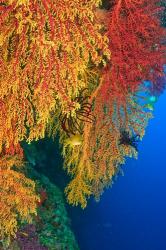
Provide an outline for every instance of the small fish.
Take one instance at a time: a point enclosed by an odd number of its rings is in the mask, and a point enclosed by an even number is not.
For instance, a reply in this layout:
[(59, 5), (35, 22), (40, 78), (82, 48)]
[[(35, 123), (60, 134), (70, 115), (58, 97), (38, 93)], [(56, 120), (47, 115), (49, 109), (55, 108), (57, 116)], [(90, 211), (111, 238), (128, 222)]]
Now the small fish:
[(155, 96), (150, 96), (148, 99), (150, 103), (155, 103), (157, 101), (157, 97)]
[(78, 134), (77, 134), (75, 135), (74, 135), (69, 138), (65, 140), (66, 145), (77, 146), (77, 145), (81, 145), (83, 140), (82, 135)]
[(154, 110), (154, 108), (153, 104), (149, 103), (145, 105), (145, 109), (146, 108), (152, 111)]

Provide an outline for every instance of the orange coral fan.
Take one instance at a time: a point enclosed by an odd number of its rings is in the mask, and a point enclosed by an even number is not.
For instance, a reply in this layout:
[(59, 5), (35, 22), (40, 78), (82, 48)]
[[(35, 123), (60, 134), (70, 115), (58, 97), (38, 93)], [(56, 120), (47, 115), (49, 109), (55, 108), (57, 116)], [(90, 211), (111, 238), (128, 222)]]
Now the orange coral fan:
[[(66, 189), (67, 198), (70, 203), (76, 205), (80, 203), (82, 207), (85, 207), (87, 203), (87, 199), (90, 195), (94, 195), (98, 199), (103, 190), (103, 188), (111, 184), (112, 178), (119, 170), (120, 165), (125, 163), (125, 156), (137, 158), (137, 149), (131, 144), (127, 144), (120, 143), (121, 135), (121, 131), (124, 130), (128, 131), (129, 135), (138, 135), (140, 139), (143, 137), (145, 128), (150, 117), (152, 117), (151, 113), (143, 109), (142, 99), (135, 94), (129, 93), (131, 92), (126, 93), (125, 98), (122, 103), (118, 101), (113, 92), (104, 103), (101, 94), (101, 89), (105, 87), (102, 81), (99, 86), (92, 95), (92, 99), (95, 95), (94, 109), (93, 113), (96, 119), (94, 123), (89, 123), (84, 126), (83, 140), (81, 144), (71, 147), (69, 144), (68, 147), (64, 146), (63, 154), (65, 158), (65, 165), (69, 173), (73, 179)], [(123, 92), (123, 88), (119, 91)]]
[[(86, 87), (87, 83), (84, 76), (88, 62), (90, 57), (97, 66), (103, 59), (104, 54), (109, 55), (107, 44), (108, 39), (100, 34), (100, 25), (94, 22), (94, 8), (99, 5), (99, 1), (92, 0), (87, 2), (81, 1), (32, 1), (14, 1), (2, 1), (0, 9), (0, 100), (2, 107), (2, 117), (0, 122), (7, 124), (7, 129), (11, 127), (15, 131), (14, 135), (16, 144), (23, 139), (33, 140), (44, 137), (45, 133), (46, 125), (50, 116), (50, 112), (59, 108), (66, 112), (76, 108), (72, 100), (72, 96), (76, 97), (80, 88)], [(7, 138), (7, 131), (2, 137)], [(6, 140), (8, 145), (11, 139)]]
[(100, 1), (91, 0), (89, 1), (73, 1), (67, 0), (63, 1), (27, 0), (2, 0), (0, 3), (0, 165), (0, 183), (1, 189), (0, 210), (0, 237), (8, 239), (15, 234), (17, 227), (17, 220), (30, 220), (31, 214), (35, 214), (36, 204), (39, 198), (35, 195), (34, 182), (28, 179), (22, 174), (12, 169), (13, 166), (20, 166), (22, 157), (22, 150), (20, 147), (19, 142), (23, 140), (31, 141), (35, 139), (43, 138), (49, 121), (51, 112), (57, 113), (62, 112), (66, 113), (74, 111), (77, 106), (72, 100), (78, 96), (79, 91), (87, 86), (86, 75), (87, 67), (90, 58), (96, 66), (103, 61), (103, 55), (109, 56), (109, 51), (107, 48), (108, 38), (100, 34), (100, 24), (94, 22), (95, 17), (94, 12), (95, 7), (99, 5)]
[[(80, 203), (82, 207), (86, 206), (88, 197), (93, 194), (98, 198), (104, 187), (109, 184), (120, 166), (125, 160), (125, 156), (136, 156), (137, 152), (131, 144), (121, 143), (121, 131), (127, 131), (128, 135), (137, 134), (142, 138), (146, 124), (151, 115), (143, 110), (142, 104), (137, 101), (136, 93), (142, 80), (155, 80), (154, 75), (162, 76), (162, 66), (164, 62), (164, 47), (162, 40), (165, 34), (164, 29), (160, 27), (159, 21), (157, 16), (160, 9), (157, 5), (158, 0), (153, 0), (149, 3), (145, 0), (115, 0), (108, 11), (98, 10), (100, 0), (80, 1), (60, 0), (0, 0), (0, 153), (2, 166), (7, 166), (1, 168), (2, 173), (1, 182), (5, 183), (2, 190), (10, 199), (9, 185), (7, 181), (10, 172), (12, 185), (18, 186), (24, 195), (30, 194), (25, 202), (26, 205), (32, 195), (33, 202), (31, 210), (34, 214), (36, 197), (33, 193), (33, 184), (23, 176), (10, 168), (16, 163), (15, 154), (21, 157), (22, 151), (18, 143), (23, 140), (30, 142), (44, 137), (46, 132), (52, 133), (55, 116), (57, 123), (55, 127), (56, 132), (60, 128), (58, 118), (61, 113), (63, 129), (68, 133), (76, 136), (68, 138), (61, 129), (61, 141), (64, 145), (63, 150), (67, 171), (74, 178), (66, 189), (69, 203), (76, 205)], [(15, 209), (17, 213), (22, 216), (20, 205), (25, 200), (17, 196), (16, 189), (10, 188), (15, 194), (10, 210), (12, 216), (13, 206), (18, 205)], [(89, 69), (89, 64), (97, 75), (95, 85), (88, 75)], [(92, 96), (81, 96), (82, 91), (89, 87)], [(13, 216), (13, 232), (15, 231), (16, 221)], [(29, 213), (23, 208), (28, 219)], [(110, 60), (110, 50), (113, 54)], [(5, 206), (3, 199), (1, 206)], [(6, 156), (11, 156), (10, 161)]]
[(8, 245), (10, 238), (15, 236), (18, 227), (17, 223), (19, 219), (20, 222), (26, 222), (24, 221), (30, 222), (33, 214), (36, 214), (36, 210), (37, 202), (39, 201), (39, 197), (35, 193), (35, 183), (31, 180), (25, 177), (24, 174), (18, 172), (12, 169), (13, 165), (19, 167), (23, 165), (22, 160), (19, 155), (11, 156), (12, 155), (7, 155), (0, 158), (0, 187), (1, 191), (0, 200), (0, 238), (4, 240)]

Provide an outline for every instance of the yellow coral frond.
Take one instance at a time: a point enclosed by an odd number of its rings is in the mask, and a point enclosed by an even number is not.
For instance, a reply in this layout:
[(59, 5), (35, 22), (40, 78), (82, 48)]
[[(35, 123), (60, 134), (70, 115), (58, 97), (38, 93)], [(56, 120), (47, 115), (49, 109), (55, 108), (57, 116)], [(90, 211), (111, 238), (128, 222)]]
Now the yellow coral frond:
[(0, 238), (4, 240), (8, 240), (9, 241), (11, 237), (15, 237), (18, 228), (17, 224), (18, 220), (21, 222), (28, 221), (26, 222), (30, 223), (33, 215), (36, 215), (36, 210), (37, 202), (39, 201), (39, 197), (35, 193), (35, 183), (31, 180), (27, 178), (21, 173), (15, 171), (11, 169), (2, 169), (0, 172), (0, 193), (1, 191), (0, 200)]
[(83, 209), (84, 208), (85, 208), (87, 204), (87, 199), (91, 194), (91, 185), (87, 183), (87, 180), (83, 179), (81, 175), (78, 174), (69, 184), (66, 188), (65, 190), (66, 196), (67, 194), (67, 199), (70, 205), (71, 204), (77, 206), (79, 203)]

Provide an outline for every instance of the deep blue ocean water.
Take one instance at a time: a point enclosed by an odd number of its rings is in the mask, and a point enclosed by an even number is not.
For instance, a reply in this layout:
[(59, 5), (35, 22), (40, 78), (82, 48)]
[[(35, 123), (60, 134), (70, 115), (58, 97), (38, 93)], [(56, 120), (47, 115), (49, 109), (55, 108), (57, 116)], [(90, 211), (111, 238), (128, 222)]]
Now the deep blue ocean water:
[(146, 130), (146, 134), (139, 146), (139, 153), (138, 160), (129, 159), (123, 167), (124, 172), (124, 176), (119, 176), (112, 187), (104, 192), (101, 198), (100, 202), (90, 201), (87, 208), (83, 210), (79, 208), (69, 208), (69, 212), (72, 222), (72, 226), (81, 250), (166, 250), (166, 92), (160, 96), (159, 101), (155, 104), (154, 119), (150, 120), (149, 124)]

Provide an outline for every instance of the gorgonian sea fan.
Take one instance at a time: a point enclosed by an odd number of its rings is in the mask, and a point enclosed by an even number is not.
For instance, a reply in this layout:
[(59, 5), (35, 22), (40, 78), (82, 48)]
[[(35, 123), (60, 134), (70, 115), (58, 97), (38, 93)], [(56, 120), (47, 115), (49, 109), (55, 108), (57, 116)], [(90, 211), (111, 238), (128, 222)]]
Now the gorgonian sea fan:
[[(106, 48), (105, 40), (98, 31), (98, 26), (94, 22), (94, 15), (93, 10), (100, 2), (91, 1), (87, 3), (84, 1), (43, 1), (45, 0), (37, 1), (14, 1), (6, 1), (4, 6), (1, 7), (1, 40), (3, 59), (7, 60), (7, 64), (13, 66), (10, 70), (12, 75), (20, 73), (21, 81), (26, 82), (26, 77), (34, 83), (34, 89), (47, 89), (49, 81), (49, 88), (53, 88), (55, 93), (62, 98), (67, 101), (67, 94), (71, 96), (71, 91), (76, 92), (78, 88), (85, 84), (81, 81), (81, 77), (87, 64), (89, 59), (89, 55), (91, 55), (95, 64), (97, 64), (103, 59), (97, 52), (97, 48), (104, 53)], [(5, 55), (3, 49), (7, 48), (8, 51)], [(35, 70), (31, 70), (35, 67)], [(11, 58), (13, 59), (11, 63)]]
[(159, 0), (153, 0), (149, 1), (145, 0), (115, 0), (114, 5), (110, 10), (106, 12), (106, 23), (107, 29), (106, 33), (109, 39), (109, 47), (112, 53), (110, 62), (111, 66), (110, 72), (107, 73), (111, 75), (111, 83), (116, 92), (120, 85), (122, 85), (124, 89), (134, 91), (136, 90), (138, 85), (144, 80), (153, 80), (154, 75), (162, 76), (163, 72), (163, 64), (166, 63), (166, 48), (163, 39), (165, 39), (166, 33), (165, 29), (160, 25), (159, 14), (162, 10), (162, 8), (158, 6)]
[[(123, 99), (119, 100), (119, 97), (112, 91), (110, 91), (110, 95), (107, 95), (107, 99), (105, 103), (101, 94), (103, 90), (106, 86), (101, 82), (97, 90), (94, 94), (95, 98), (93, 105), (93, 114), (95, 118), (94, 122), (90, 123), (85, 123), (83, 130), (82, 141), (74, 146), (66, 145), (64, 141), (63, 146), (64, 165), (72, 179), (65, 191), (67, 195), (67, 199), (70, 204), (75, 205), (81, 204), (83, 208), (87, 206), (87, 199), (93, 194), (97, 200), (98, 199), (106, 186), (111, 184), (113, 176), (116, 175), (119, 170), (121, 165), (125, 163), (125, 157), (133, 157), (137, 158), (137, 141), (143, 137), (149, 119), (152, 118), (152, 114), (146, 110), (143, 110), (142, 98), (135, 93), (128, 92), (124, 95), (122, 94)], [(127, 137), (122, 139), (122, 131), (127, 131)], [(123, 93), (123, 87), (118, 91)]]
[[(119, 130), (130, 131), (129, 137), (133, 132), (142, 138), (148, 120), (152, 115), (141, 110), (142, 106), (137, 103), (134, 94), (142, 80), (154, 80), (154, 75), (162, 78), (162, 66), (164, 62), (165, 46), (161, 41), (166, 32), (161, 28), (157, 15), (160, 9), (157, 5), (158, 0), (115, 0), (107, 12), (103, 12), (98, 21), (95, 10), (99, 5), (100, 1), (90, 0), (73, 1), (69, 0), (37, 0), (2, 0), (0, 6), (0, 129), (0, 152), (5, 152), (12, 155), (16, 152), (14, 148), (23, 140), (30, 142), (44, 137), (51, 111), (62, 114), (62, 124), (67, 133), (74, 134), (75, 129), (78, 134), (73, 148), (69, 143), (64, 148), (63, 153), (65, 157), (66, 168), (73, 179), (66, 189), (69, 202), (75, 205), (81, 203), (82, 207), (86, 207), (87, 199), (91, 194), (99, 196), (105, 186), (109, 184), (120, 164), (124, 163), (126, 156), (137, 156), (136, 147), (131, 147), (126, 143), (120, 143), (122, 135)], [(91, 86), (86, 77), (88, 65), (93, 64), (92, 69), (100, 71), (97, 83), (98, 87)], [(93, 89), (90, 101), (78, 94), (89, 86)], [(62, 130), (62, 144), (65, 136)], [(110, 50), (113, 54), (110, 60)], [(91, 122), (83, 124), (85, 120)], [(80, 121), (76, 127), (77, 119)], [(80, 111), (76, 104), (80, 105)], [(95, 120), (91, 119), (95, 115)]]
[(18, 172), (14, 170), (9, 168), (11, 164), (16, 165), (17, 163), (17, 159), (12, 159), (2, 159), (0, 163), (1, 163), (0, 167), (0, 185), (1, 189), (0, 204), (0, 239), (6, 239), (9, 243), (11, 237), (15, 237), (17, 231), (18, 225), (18, 219), (20, 224), (26, 222), (30, 223), (33, 215), (36, 215), (36, 209), (37, 201), (39, 201), (38, 197), (35, 193), (35, 183), (31, 180), (25, 177), (24, 174)]
[(9, 124), (0, 137), (0, 141), (7, 137), (7, 145), (13, 136), (12, 134), (9, 139), (7, 129), (14, 132), (15, 144), (24, 139), (32, 140), (44, 137), (47, 123), (52, 110), (61, 109), (63, 113), (75, 108), (72, 99), (78, 95), (80, 89), (85, 88), (87, 84), (85, 75), (90, 56), (94, 64), (97, 65), (103, 60), (103, 55), (110, 55), (107, 46), (108, 39), (99, 32), (101, 26), (95, 21), (94, 9), (98, 6), (100, 1), (71, 1), (67, 0), (63, 1), (44, 1), (46, 0), (35, 1), (31, 0), (23, 1), (10, 0), (1, 2), (0, 12), (0, 100), (2, 107), (2, 119), (0, 119), (0, 124)]

